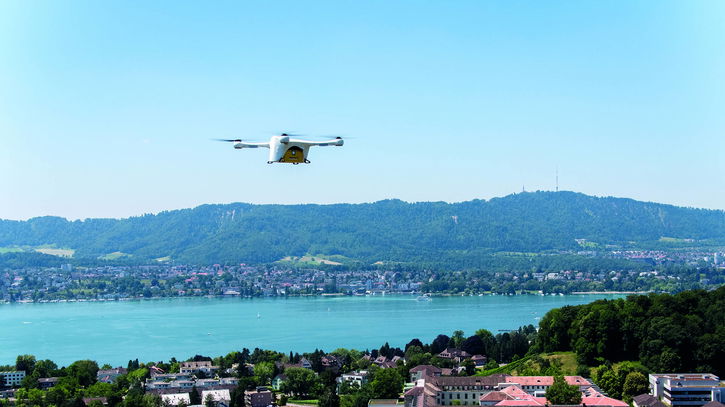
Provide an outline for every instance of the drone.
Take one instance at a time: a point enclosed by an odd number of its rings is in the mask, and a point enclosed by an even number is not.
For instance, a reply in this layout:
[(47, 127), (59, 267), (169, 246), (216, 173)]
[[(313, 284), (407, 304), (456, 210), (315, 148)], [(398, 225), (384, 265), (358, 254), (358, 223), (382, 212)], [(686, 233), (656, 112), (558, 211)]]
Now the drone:
[(302, 163), (309, 164), (310, 162), (307, 158), (310, 147), (315, 146), (343, 146), (344, 141), (341, 137), (337, 137), (327, 140), (319, 141), (305, 140), (297, 137), (303, 137), (283, 133), (278, 136), (272, 136), (268, 142), (250, 142), (239, 139), (216, 139), (219, 141), (235, 143), (233, 145), (234, 149), (257, 148), (261, 147), (270, 149), (267, 164), (278, 163), (291, 163), (295, 165)]

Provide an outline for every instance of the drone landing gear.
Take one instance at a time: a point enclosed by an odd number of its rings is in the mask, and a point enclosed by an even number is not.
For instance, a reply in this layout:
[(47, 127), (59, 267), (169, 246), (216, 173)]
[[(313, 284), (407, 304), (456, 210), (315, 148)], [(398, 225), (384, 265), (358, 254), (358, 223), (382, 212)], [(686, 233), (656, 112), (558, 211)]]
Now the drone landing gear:
[(312, 163), (308, 160), (306, 159), (305, 158), (304, 163), (307, 164)]
[(271, 164), (274, 162), (272, 161), (267, 161), (267, 164)]

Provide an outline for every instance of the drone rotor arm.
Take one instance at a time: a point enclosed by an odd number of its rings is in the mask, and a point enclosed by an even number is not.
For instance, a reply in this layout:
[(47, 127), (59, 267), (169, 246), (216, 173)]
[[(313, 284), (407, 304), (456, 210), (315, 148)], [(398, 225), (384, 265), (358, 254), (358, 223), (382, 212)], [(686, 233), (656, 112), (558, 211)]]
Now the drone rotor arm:
[(338, 138), (327, 140), (319, 141), (315, 141), (299, 139), (290, 139), (289, 142), (301, 145), (308, 146), (341, 146), (344, 144), (344, 140), (338, 137)]
[(236, 141), (234, 145), (234, 148), (238, 149), (247, 148), (270, 148), (270, 143), (268, 142), (252, 142)]

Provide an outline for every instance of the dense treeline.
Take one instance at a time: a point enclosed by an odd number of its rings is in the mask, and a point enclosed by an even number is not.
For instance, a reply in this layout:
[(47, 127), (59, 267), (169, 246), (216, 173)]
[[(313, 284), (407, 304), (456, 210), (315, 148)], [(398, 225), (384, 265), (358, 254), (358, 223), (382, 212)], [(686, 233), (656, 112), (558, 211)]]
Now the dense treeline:
[(537, 252), (579, 248), (576, 238), (599, 244), (628, 244), (634, 242), (651, 245), (680, 244), (675, 242), (657, 243), (661, 237), (696, 239), (699, 245), (725, 241), (725, 211), (684, 208), (617, 198), (598, 198), (570, 192), (538, 192), (517, 194), (485, 201), (480, 200), (451, 204), (440, 202), (408, 203), (390, 200), (367, 204), (304, 205), (256, 205), (246, 204), (210, 205), (124, 219), (89, 219), (71, 222), (58, 217), (44, 217), (21, 221), (0, 220), (0, 246), (53, 245), (75, 249), (77, 257), (95, 258), (119, 251), (144, 260), (169, 256), (175, 260), (198, 263), (233, 262), (267, 263), (288, 256), (311, 254), (340, 255), (367, 262), (382, 260), (414, 262), (445, 262), (474, 267), (483, 256), (499, 251)]
[(654, 294), (643, 296), (631, 296), (625, 299), (601, 300), (585, 305), (564, 307), (549, 311), (541, 320), (536, 350), (546, 352), (574, 350), (581, 364), (596, 366), (607, 361), (639, 360), (652, 371), (663, 372), (711, 372), (718, 375), (725, 375), (725, 286), (713, 291), (693, 290), (674, 294)]

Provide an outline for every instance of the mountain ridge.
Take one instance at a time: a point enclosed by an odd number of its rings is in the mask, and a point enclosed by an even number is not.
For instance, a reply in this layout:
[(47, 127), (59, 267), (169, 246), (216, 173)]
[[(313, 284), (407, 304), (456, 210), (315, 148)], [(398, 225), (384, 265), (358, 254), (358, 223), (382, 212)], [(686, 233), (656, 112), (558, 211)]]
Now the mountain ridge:
[(538, 191), (514, 194), (485, 200), (479, 199), (455, 203), (437, 202), (406, 202), (396, 199), (356, 204), (301, 204), (289, 205), (237, 203), (200, 205), (194, 208), (172, 210), (120, 219), (96, 218), (70, 221), (62, 217), (47, 216), (32, 218), (25, 221), (0, 220), (0, 247), (47, 245), (74, 248), (77, 257), (95, 258), (118, 252), (142, 259), (169, 257), (175, 260), (193, 262), (272, 262), (287, 256), (314, 254), (340, 255), (364, 261), (431, 261), (454, 254), (465, 256), (502, 251), (540, 252), (579, 249), (582, 240), (598, 245), (626, 245), (630, 242), (656, 244), (662, 237), (700, 241), (725, 241), (725, 211), (682, 207), (666, 204), (637, 201), (629, 198), (597, 197), (569, 191), (554, 192)]

